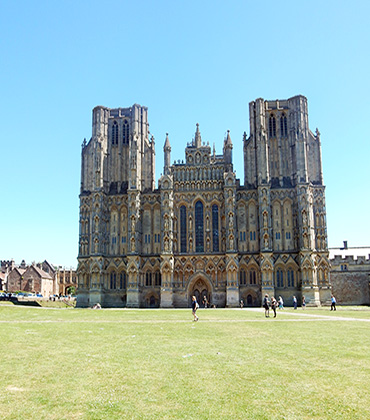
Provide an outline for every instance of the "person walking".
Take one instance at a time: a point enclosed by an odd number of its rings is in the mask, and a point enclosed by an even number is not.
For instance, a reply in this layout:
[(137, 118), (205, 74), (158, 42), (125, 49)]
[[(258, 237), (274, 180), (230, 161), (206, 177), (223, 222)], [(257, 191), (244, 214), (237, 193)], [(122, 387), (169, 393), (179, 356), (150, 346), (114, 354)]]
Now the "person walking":
[(271, 299), (271, 307), (274, 313), (274, 319), (276, 316), (276, 312), (277, 302), (275, 298), (273, 296)]
[(279, 310), (284, 309), (284, 304), (283, 299), (280, 295), (278, 299), (278, 304)]
[(302, 309), (304, 310), (306, 306), (305, 296), (302, 296)]
[(263, 302), (263, 306), (265, 310), (265, 317), (269, 317), (269, 305), (270, 303), (268, 299), (268, 294), (265, 294), (265, 296)]
[(293, 305), (295, 311), (297, 308), (297, 300), (296, 296), (293, 296)]
[(333, 294), (332, 296), (331, 294), (331, 310), (337, 311), (336, 310), (336, 299)]
[(199, 306), (198, 304), (195, 296), (192, 296), (192, 312), (194, 319), (194, 321), (198, 321), (199, 319), (197, 315), (196, 316), (196, 312)]

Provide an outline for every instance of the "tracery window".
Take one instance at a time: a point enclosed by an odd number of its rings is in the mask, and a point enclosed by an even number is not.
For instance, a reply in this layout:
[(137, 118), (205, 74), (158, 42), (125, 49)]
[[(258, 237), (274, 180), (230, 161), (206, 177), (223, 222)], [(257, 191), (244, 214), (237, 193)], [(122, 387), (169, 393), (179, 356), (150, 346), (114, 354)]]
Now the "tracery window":
[(203, 208), (203, 204), (201, 201), (197, 201), (195, 205), (195, 234), (196, 248), (196, 252), (204, 252), (204, 229)]
[(283, 287), (284, 283), (283, 284), (284, 279), (283, 272), (282, 270), (277, 270), (276, 273), (276, 287)]
[(150, 272), (146, 272), (146, 286), (152, 286), (152, 273)]
[(186, 212), (186, 208), (184, 205), (180, 207), (180, 252), (182, 253), (186, 253), (187, 249), (187, 227)]
[(252, 284), (256, 284), (257, 283), (256, 280), (256, 272), (255, 270), (251, 270), (249, 273), (249, 282), (252, 286)]
[(212, 207), (212, 228), (213, 248), (213, 252), (219, 252), (219, 211), (218, 207), (215, 203)]
[(295, 282), (294, 279), (294, 271), (292, 270), (288, 270), (287, 273), (287, 287), (294, 287)]
[(246, 273), (244, 269), (241, 269), (239, 275), (239, 281), (240, 285), (245, 285), (246, 283)]
[(161, 286), (161, 275), (160, 271), (156, 271), (155, 274), (155, 286)]
[(123, 144), (129, 144), (129, 124), (127, 120), (125, 120), (123, 125), (122, 136)]
[(116, 273), (112, 272), (110, 275), (110, 289), (116, 289)]
[(284, 113), (281, 115), (280, 122), (280, 126), (281, 136), (283, 137), (287, 137), (288, 135), (287, 122), (287, 118), (285, 114)]
[(276, 119), (274, 115), (272, 113), (269, 118), (269, 137), (276, 137)]
[(120, 275), (120, 289), (126, 289), (126, 284), (127, 276), (125, 272), (121, 272)]
[(116, 121), (113, 122), (112, 131), (112, 145), (118, 145), (118, 126)]

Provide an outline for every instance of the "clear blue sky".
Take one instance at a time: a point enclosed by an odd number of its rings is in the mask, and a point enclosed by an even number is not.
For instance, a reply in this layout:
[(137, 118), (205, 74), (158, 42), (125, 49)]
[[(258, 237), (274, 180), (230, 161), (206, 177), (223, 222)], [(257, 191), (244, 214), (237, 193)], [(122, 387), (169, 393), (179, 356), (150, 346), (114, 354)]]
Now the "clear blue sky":
[(0, 5), (0, 86), (1, 198), (0, 259), (47, 261), (64, 266), (77, 266), (81, 142), (91, 137), (91, 115), (93, 106), (124, 107), (137, 103), (149, 107), (150, 130), (156, 140), (156, 167), (157, 181), (163, 168), (163, 144), (168, 131), (172, 148), (172, 160), (183, 159), (186, 143), (192, 139), (198, 121), (203, 140), (216, 145), (216, 152), (221, 153), (224, 135), (229, 128), (234, 145), (234, 165), (238, 176), (243, 182), (242, 133), (249, 130), (248, 103), (257, 98), (284, 99), (301, 93), (308, 98), (310, 127), (313, 132), (318, 127), (321, 133), (324, 177), (326, 195), (329, 247), (340, 246), (345, 239), (352, 246), (370, 246), (369, 141), (370, 91), (369, 85), (370, 49), (369, 1), (202, 1), (19, 1), (1, 0)]

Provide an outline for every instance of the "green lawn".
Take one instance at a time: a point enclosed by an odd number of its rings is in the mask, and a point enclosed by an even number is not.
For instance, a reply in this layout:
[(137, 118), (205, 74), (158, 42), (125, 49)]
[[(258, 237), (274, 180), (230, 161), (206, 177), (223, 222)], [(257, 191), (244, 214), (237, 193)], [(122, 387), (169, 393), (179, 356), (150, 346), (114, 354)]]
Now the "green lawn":
[(1, 362), (0, 385), (0, 418), (9, 419), (267, 419), (370, 419), (370, 308), (340, 308), (334, 313), (327, 309), (286, 310), (278, 312), (278, 317), (266, 319), (262, 310), (219, 309), (199, 310), (200, 322), (192, 322), (191, 310), (116, 310), (58, 309), (0, 305), (0, 346)]

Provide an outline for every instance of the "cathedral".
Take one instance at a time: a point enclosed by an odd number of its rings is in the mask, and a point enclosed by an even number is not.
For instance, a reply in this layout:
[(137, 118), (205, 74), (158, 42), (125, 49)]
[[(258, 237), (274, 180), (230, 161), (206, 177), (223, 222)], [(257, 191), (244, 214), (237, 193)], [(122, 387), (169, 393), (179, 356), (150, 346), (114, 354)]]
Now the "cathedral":
[(164, 168), (156, 189), (155, 176), (155, 142), (149, 132), (148, 108), (135, 104), (128, 108), (111, 109), (101, 106), (94, 108), (92, 118), (92, 138), (82, 144), (80, 203), (77, 306), (84, 307), (100, 303), (103, 307), (162, 308), (190, 307), (192, 294), (200, 302), (206, 297), (211, 307), (237, 307), (242, 300), (245, 306), (261, 306), (264, 295), (282, 297), (287, 305), (291, 304), (294, 296), (300, 301), (304, 295), (307, 305), (319, 306), (330, 301), (329, 256), (327, 241), (325, 195), (322, 171), (320, 133), (309, 129), (307, 98), (299, 95), (286, 100), (266, 100), (259, 98), (249, 104), (250, 135), (243, 134), (244, 184), (237, 179), (233, 166), (233, 145), (229, 131), (224, 139), (222, 155), (202, 140), (198, 123), (194, 138), (185, 146), (185, 159), (171, 164), (171, 143), (167, 134), (164, 143)]

